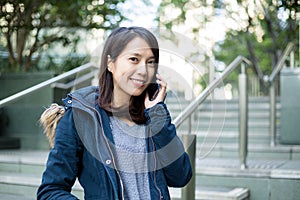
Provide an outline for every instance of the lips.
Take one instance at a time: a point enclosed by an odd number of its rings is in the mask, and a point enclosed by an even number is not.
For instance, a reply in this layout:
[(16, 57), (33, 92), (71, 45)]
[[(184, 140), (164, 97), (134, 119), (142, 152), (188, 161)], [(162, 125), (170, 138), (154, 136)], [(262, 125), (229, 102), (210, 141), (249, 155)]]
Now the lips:
[(143, 87), (145, 84), (147, 82), (141, 79), (131, 78), (130, 79), (133, 83), (135, 86), (139, 87)]

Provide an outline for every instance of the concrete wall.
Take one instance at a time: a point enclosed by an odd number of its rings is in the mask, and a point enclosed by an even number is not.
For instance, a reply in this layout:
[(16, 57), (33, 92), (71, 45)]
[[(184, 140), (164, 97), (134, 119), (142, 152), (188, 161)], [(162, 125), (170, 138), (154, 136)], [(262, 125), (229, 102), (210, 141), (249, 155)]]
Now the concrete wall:
[[(19, 138), (21, 142), (21, 149), (44, 149), (48, 148), (48, 143), (39, 124), (39, 118), (45, 107), (51, 104), (53, 100), (53, 90), (50, 86), (44, 88), (25, 97), (15, 102), (4, 107), (1, 112), (2, 114), (2, 128), (0, 133), (0, 137), (10, 137)], [(0, 100), (25, 89), (48, 79), (54, 76), (52, 73), (27, 73), (25, 74), (4, 74), (0, 75)]]

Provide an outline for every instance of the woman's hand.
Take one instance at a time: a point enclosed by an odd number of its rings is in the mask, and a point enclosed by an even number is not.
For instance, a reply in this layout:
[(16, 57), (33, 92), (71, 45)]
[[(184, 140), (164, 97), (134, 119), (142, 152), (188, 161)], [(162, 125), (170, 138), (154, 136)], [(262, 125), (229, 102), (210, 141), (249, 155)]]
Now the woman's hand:
[(167, 83), (165, 82), (160, 74), (156, 74), (156, 79), (157, 77), (156, 83), (160, 85), (159, 91), (155, 99), (151, 101), (149, 97), (148, 91), (146, 94), (145, 101), (145, 108), (149, 108), (154, 106), (156, 104), (160, 102), (163, 102), (165, 98), (166, 93)]

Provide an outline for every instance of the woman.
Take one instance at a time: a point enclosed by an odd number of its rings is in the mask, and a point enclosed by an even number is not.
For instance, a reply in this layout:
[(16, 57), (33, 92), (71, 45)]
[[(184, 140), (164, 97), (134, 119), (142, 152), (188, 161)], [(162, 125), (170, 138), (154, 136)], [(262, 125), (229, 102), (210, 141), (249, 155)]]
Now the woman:
[[(166, 106), (163, 101), (166, 93), (167, 84), (157, 72), (159, 57), (159, 49), (157, 41), (153, 34), (143, 27), (122, 27), (114, 30), (107, 39), (101, 56), (99, 87), (87, 87), (70, 94), (64, 100), (65, 105), (63, 109), (64, 113), (55, 130), (55, 136), (54, 145), (49, 154), (47, 165), (42, 181), (37, 193), (37, 199), (78, 199), (69, 193), (77, 177), (84, 190), (85, 199), (170, 199), (168, 187), (182, 187), (187, 184), (192, 176), (192, 172), (189, 157), (184, 151), (183, 145), (177, 135)], [(43, 114), (42, 121), (47, 122), (44, 126), (50, 125), (47, 115)], [(153, 90), (158, 83), (159, 87), (157, 95)], [(54, 108), (49, 108), (53, 112)]]

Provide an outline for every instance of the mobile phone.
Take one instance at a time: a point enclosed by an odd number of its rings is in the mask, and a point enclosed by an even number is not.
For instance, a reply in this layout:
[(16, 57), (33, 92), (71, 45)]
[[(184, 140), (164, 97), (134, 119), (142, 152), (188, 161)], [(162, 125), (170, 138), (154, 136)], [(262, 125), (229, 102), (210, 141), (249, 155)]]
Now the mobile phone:
[(150, 83), (148, 87), (148, 93), (150, 101), (154, 100), (157, 96), (159, 92), (160, 86), (159, 84), (155, 83)]

